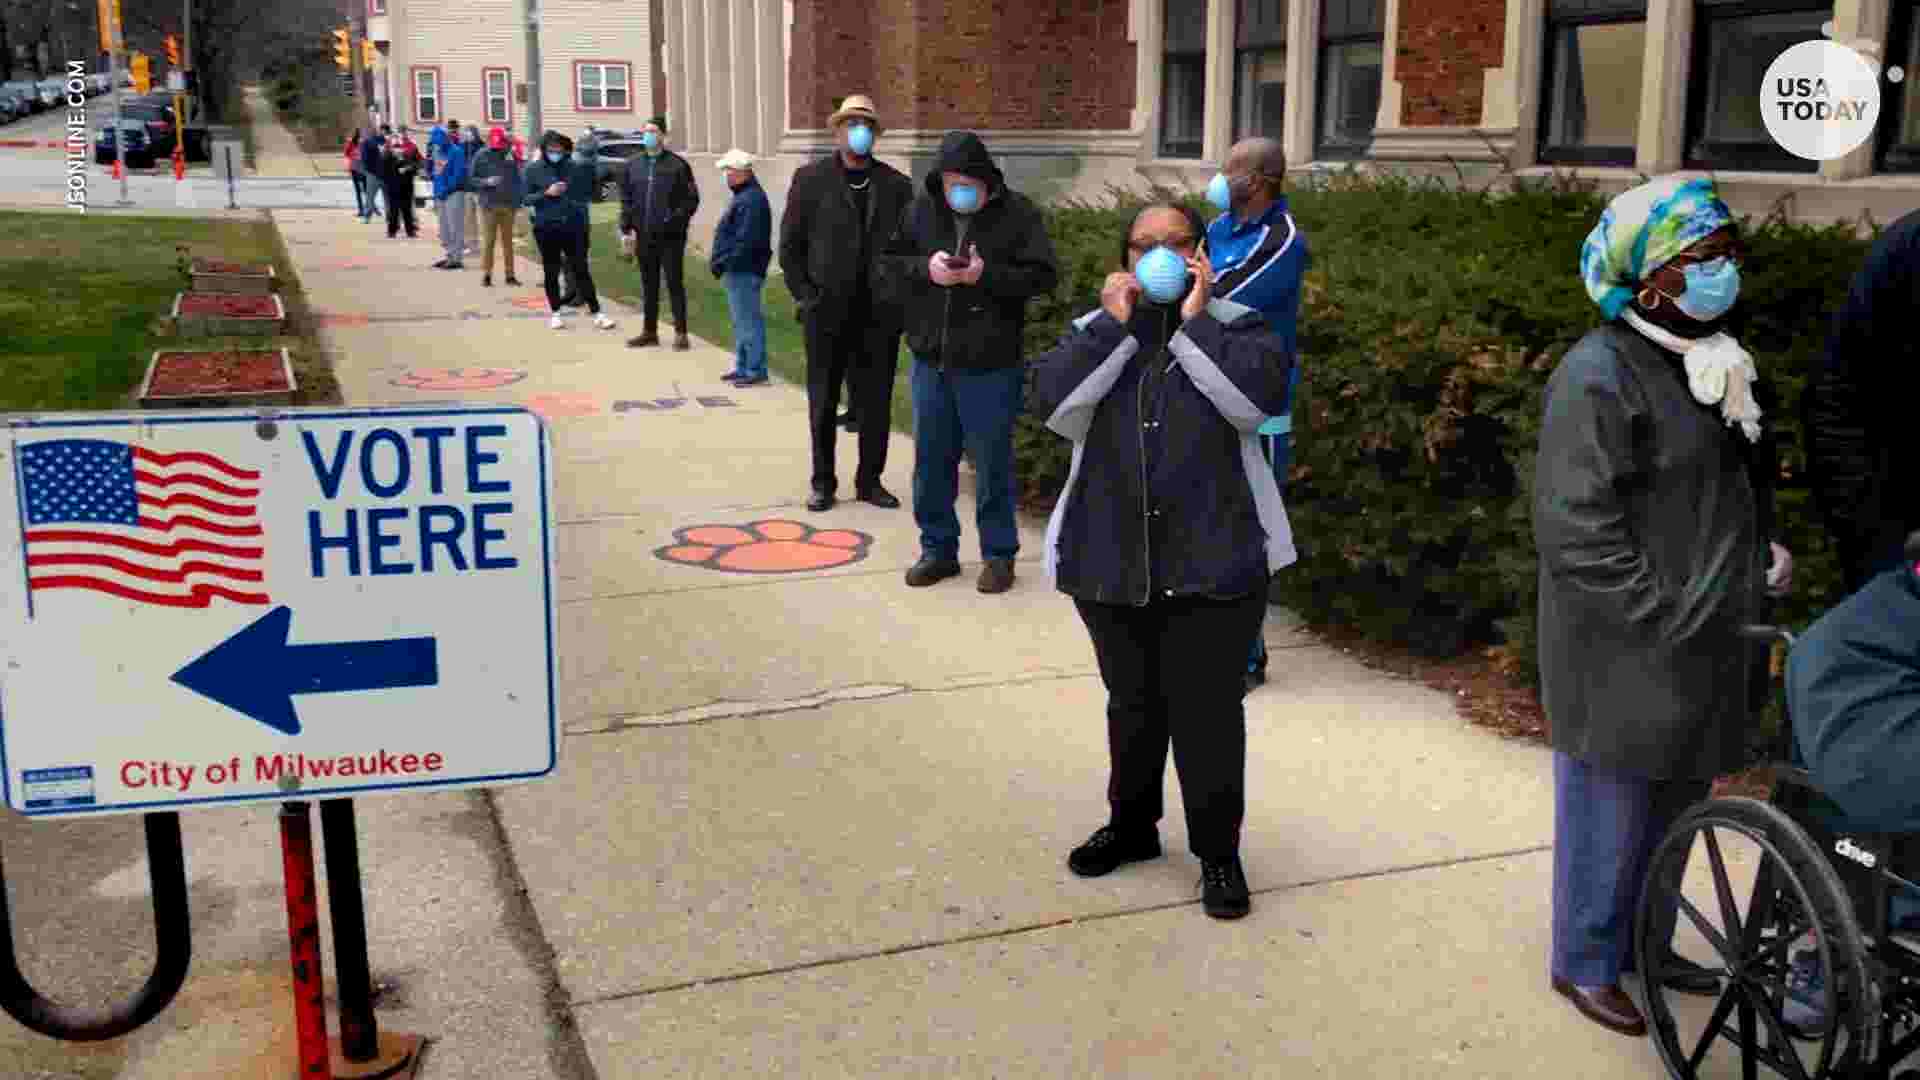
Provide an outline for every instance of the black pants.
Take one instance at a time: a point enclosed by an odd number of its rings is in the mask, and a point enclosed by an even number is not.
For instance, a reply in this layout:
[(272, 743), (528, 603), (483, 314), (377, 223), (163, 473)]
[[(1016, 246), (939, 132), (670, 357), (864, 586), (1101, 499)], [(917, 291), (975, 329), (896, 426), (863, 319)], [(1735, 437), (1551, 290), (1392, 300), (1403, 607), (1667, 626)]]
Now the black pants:
[(637, 239), (636, 255), (642, 277), (644, 331), (653, 331), (657, 329), (660, 304), (660, 289), (663, 272), (675, 328), (683, 332), (687, 329), (687, 295), (684, 282), (684, 261), (688, 238), (687, 232), (640, 234)]
[(596, 289), (587, 263), (585, 227), (576, 225), (538, 226), (533, 229), (533, 236), (542, 258), (545, 290), (551, 309), (557, 312), (563, 300), (559, 280), (563, 264), (578, 297), (594, 315), (600, 312)]
[(890, 436), (890, 405), (898, 366), (899, 328), (876, 326), (865, 304), (845, 313), (809, 312), (804, 321), (808, 398), (813, 463), (812, 488), (830, 493), (837, 491), (835, 454), (837, 441), (836, 417), (843, 382), (855, 413), (865, 419), (858, 434), (859, 458), (854, 480), (856, 493), (878, 486), (884, 471)]
[(396, 236), (402, 227), (410, 238), (418, 233), (418, 227), (415, 218), (415, 211), (411, 181), (387, 180), (384, 186), (387, 205), (387, 236)]
[(1201, 859), (1237, 856), (1245, 799), (1246, 730), (1242, 696), (1246, 645), (1264, 614), (1266, 598), (1258, 593), (1234, 600), (1156, 597), (1145, 608), (1076, 601), (1076, 606), (1089, 631), (1109, 698), (1107, 713), (1111, 768), (1108, 793), (1112, 825), (1125, 830), (1153, 828), (1162, 816), (1165, 762), (1171, 744), (1187, 820), (1190, 851)]
[[(582, 303), (582, 296), (568, 268), (564, 264), (561, 268), (560, 281), (561, 303), (573, 305)], [(583, 232), (582, 237), (583, 253), (590, 258), (592, 227), (590, 223)]]

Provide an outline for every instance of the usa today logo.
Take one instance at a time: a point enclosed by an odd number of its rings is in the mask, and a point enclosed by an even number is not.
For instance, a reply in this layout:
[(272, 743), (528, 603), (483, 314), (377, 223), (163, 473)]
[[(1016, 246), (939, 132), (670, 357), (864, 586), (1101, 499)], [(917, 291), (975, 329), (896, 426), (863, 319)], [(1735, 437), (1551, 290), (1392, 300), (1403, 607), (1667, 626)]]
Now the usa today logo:
[[(1761, 113), (1770, 136), (1782, 147), (1797, 157), (1817, 161), (1834, 160), (1850, 153), (1870, 140), (1881, 112), (1880, 62), (1859, 49), (1831, 41), (1805, 41), (1789, 47), (1775, 59), (1766, 72), (1760, 98)], [(1904, 73), (1897, 66), (1886, 71), (1889, 81), (1900, 82)], [(1831, 35), (1832, 23), (1823, 27), (1823, 34)]]

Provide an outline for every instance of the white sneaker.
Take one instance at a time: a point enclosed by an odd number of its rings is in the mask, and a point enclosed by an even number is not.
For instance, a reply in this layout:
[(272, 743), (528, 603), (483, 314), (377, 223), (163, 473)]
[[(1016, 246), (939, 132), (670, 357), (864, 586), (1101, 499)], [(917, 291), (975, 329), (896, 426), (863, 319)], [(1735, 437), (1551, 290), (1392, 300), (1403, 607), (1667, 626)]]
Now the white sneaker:
[(561, 314), (556, 313), (551, 318), (549, 323), (550, 329), (561, 330), (566, 328), (565, 320)]
[(594, 316), (594, 324), (596, 328), (603, 330), (610, 330), (616, 327), (616, 322), (603, 313), (599, 313)]

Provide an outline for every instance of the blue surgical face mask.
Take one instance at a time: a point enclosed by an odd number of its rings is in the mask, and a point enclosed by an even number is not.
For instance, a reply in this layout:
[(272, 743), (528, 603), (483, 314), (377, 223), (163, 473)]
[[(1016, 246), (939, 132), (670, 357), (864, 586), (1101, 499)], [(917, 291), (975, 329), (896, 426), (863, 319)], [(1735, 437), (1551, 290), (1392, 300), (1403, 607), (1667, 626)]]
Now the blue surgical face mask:
[(981, 204), (981, 193), (977, 186), (969, 184), (953, 184), (947, 186), (946, 195), (949, 206), (957, 213), (968, 214), (975, 212)]
[(1171, 248), (1161, 245), (1142, 255), (1135, 265), (1134, 274), (1147, 298), (1157, 304), (1170, 304), (1180, 299), (1188, 290), (1191, 276), (1185, 258)]
[(659, 137), (657, 133), (651, 132), (644, 132), (641, 137), (642, 145), (648, 150), (652, 150), (657, 148), (659, 144)]
[(556, 165), (565, 160), (566, 154), (559, 151), (546, 151), (545, 156), (548, 162)]
[(849, 149), (855, 154), (863, 157), (868, 155), (872, 151), (875, 136), (872, 127), (866, 124), (856, 124), (849, 127), (847, 139)]
[(1731, 258), (1721, 257), (1702, 263), (1689, 264), (1684, 268), (1685, 290), (1674, 302), (1679, 312), (1696, 321), (1711, 322), (1721, 317), (1734, 305), (1739, 293), (1740, 279), (1737, 266)]
[(1217, 173), (1210, 182), (1206, 190), (1206, 196), (1210, 203), (1223, 212), (1231, 211), (1231, 185), (1224, 173)]

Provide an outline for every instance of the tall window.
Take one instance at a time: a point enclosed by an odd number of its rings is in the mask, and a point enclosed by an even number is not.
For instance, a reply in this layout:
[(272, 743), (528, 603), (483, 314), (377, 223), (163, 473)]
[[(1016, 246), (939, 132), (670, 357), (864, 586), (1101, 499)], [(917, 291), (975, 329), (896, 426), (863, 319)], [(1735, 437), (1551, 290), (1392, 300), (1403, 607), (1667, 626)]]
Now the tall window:
[(1883, 52), (1887, 66), (1900, 66), (1907, 76), (1898, 84), (1882, 80), (1882, 109), (1879, 121), (1879, 167), (1883, 172), (1920, 172), (1920, 95), (1915, 92), (1920, 81), (1920, 30), (1920, 0), (1906, 0), (1894, 9), (1889, 43)]
[(387, 14), (387, 0), (369, 0), (369, 14), (375, 16), (382, 16)]
[(511, 70), (504, 68), (485, 68), (483, 72), (486, 122), (493, 124), (507, 124), (511, 122)]
[(1165, 0), (1160, 147), (1158, 156), (1170, 158), (1199, 158), (1203, 152), (1205, 97), (1206, 0)]
[(1235, 72), (1234, 140), (1257, 136), (1281, 139), (1284, 120), (1287, 0), (1237, 0)]
[(414, 119), (420, 122), (434, 122), (441, 119), (440, 100), (440, 72), (433, 68), (414, 68), (412, 72), (414, 108)]
[(624, 62), (578, 62), (575, 66), (575, 104), (578, 111), (632, 111), (630, 84), (631, 64)]
[(1818, 163), (1794, 156), (1776, 144), (1767, 132), (1759, 104), (1765, 71), (1784, 50), (1803, 41), (1822, 40), (1822, 25), (1832, 20), (1832, 4), (1794, 0), (1701, 0), (1697, 10), (1685, 156), (1686, 168), (1730, 168), (1812, 172)]
[(1384, 0), (1324, 0), (1320, 52), (1320, 110), (1315, 156), (1323, 158), (1349, 158), (1362, 156), (1370, 144), (1380, 104), (1384, 53)]
[(1541, 120), (1540, 159), (1545, 162), (1631, 165), (1635, 159), (1647, 30), (1647, 0), (1549, 0)]

